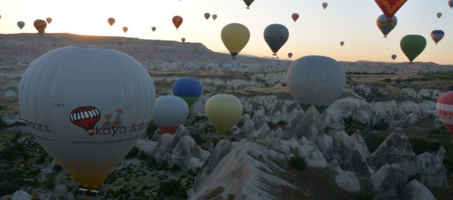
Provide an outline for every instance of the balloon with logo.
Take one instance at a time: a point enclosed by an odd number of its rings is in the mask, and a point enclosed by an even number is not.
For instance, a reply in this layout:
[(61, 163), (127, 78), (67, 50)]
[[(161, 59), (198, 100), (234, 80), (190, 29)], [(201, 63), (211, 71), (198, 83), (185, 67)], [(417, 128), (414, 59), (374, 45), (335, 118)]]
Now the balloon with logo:
[(375, 0), (375, 1), (382, 11), (386, 18), (390, 19), (394, 18), (393, 17), (396, 13), (407, 1), (408, 0)]
[(178, 129), (180, 125), (184, 123), (187, 119), (189, 112), (189, 108), (186, 102), (182, 99), (178, 97), (172, 96), (164, 96), (156, 99), (154, 115), (153, 116), (153, 120), (158, 127), (163, 133), (167, 133), (174, 134)]
[(114, 22), (115, 24), (115, 19), (113, 18), (108, 18), (108, 24), (109, 22), (110, 26), (113, 26)]
[(245, 47), (248, 42), (250, 38), (250, 33), (248, 29), (248, 28), (241, 24), (237, 23), (232, 23), (227, 25), (222, 29), (221, 34), (221, 38), (224, 44), (232, 56), (233, 59), (235, 59), (235, 56)]
[(305, 56), (294, 61), (290, 66), (287, 72), (288, 87), (291, 94), (305, 112), (313, 105), (321, 115), (342, 93), (346, 82), (346, 75), (343, 66), (335, 60), (331, 58), (323, 56)]
[(217, 19), (217, 15), (215, 14), (212, 15), (213, 20), (216, 20)]
[(244, 0), (244, 3), (248, 6), (245, 8), (250, 9), (250, 5), (255, 1), (253, 0)]
[(128, 29), (128, 27), (123, 27), (124, 34), (125, 33), (127, 33)]
[(49, 17), (47, 18), (46, 19), (47, 23), (50, 24), (51, 24), (52, 20), (53, 19)]
[(53, 50), (36, 59), (27, 69), (20, 80), (18, 91), (20, 111), (31, 133), (48, 154), (71, 175), (74, 180), (86, 187), (97, 188), (107, 176), (113, 170), (128, 153), (144, 133), (153, 115), (156, 95), (153, 81), (148, 72), (138, 61), (128, 55), (112, 49), (77, 46), (71, 46)]
[(183, 18), (179, 16), (174, 16), (172, 20), (173, 23), (177, 30), (178, 30), (178, 29), (183, 22)]
[(422, 53), (426, 46), (426, 40), (423, 36), (419, 35), (406, 35), (401, 39), (400, 44), (402, 50), (409, 60), (412, 65), (414, 59), (420, 55)]
[(205, 13), (204, 16), (206, 19), (207, 21), (209, 19), (210, 15), (209, 13)]
[(292, 53), (288, 53), (288, 56), (291, 60), (291, 57), (294, 55)]
[(328, 5), (328, 3), (324, 2), (322, 5), (323, 8), (326, 9)]
[(265, 30), (264, 31), (264, 38), (266, 42), (271, 49), (273, 53), (274, 56), (277, 56), (277, 53), (280, 48), (285, 44), (288, 39), (289, 35), (289, 33), (288, 29), (284, 26), (280, 24), (272, 24), (268, 26), (267, 26)]
[(444, 31), (440, 30), (434, 30), (433, 32), (432, 30), (431, 36), (434, 41), (436, 44), (436, 46), (438, 42), (443, 39), (444, 35), (445, 35)]
[(39, 19), (38, 19), (34, 21), (34, 26), (41, 36), (45, 33), (45, 29), (47, 26), (47, 25), (46, 21)]
[(396, 16), (394, 16), (390, 19), (386, 18), (385, 15), (380, 15), (377, 19), (376, 23), (377, 23), (378, 28), (380, 29), (384, 36), (385, 39), (389, 33), (395, 28), (397, 24), (397, 20)]
[(342, 47), (344, 45), (344, 41), (341, 41), (340, 44)]
[(394, 54), (390, 57), (394, 60), (398, 57), (396, 56), (398, 55)]
[(438, 115), (440, 119), (453, 137), (453, 91), (449, 91), (440, 96), (436, 104), (436, 110)]
[(182, 77), (177, 79), (174, 83), (172, 87), (173, 95), (179, 97), (185, 101), (189, 107), (189, 108), (198, 100), (201, 95), (203, 91), (201, 82), (195, 78), (193, 77)]
[(22, 30), (22, 29), (25, 25), (26, 24), (22, 21), (18, 21), (17, 24), (18, 27)]
[(439, 19), (442, 15), (441, 11), (440, 13), (439, 11), (436, 15), (438, 18)]
[(297, 13), (293, 13), (292, 15), (292, 19), (294, 20), (295, 23), (298, 19), (299, 17), (299, 14)]
[(242, 115), (243, 110), (243, 106), (240, 100), (233, 95), (225, 94), (217, 94), (208, 99), (205, 105), (205, 109), (206, 115), (211, 124), (215, 127), (219, 134), (222, 135), (226, 134), (240, 119)]
[(155, 32), (156, 31), (156, 27), (152, 27), (152, 31)]

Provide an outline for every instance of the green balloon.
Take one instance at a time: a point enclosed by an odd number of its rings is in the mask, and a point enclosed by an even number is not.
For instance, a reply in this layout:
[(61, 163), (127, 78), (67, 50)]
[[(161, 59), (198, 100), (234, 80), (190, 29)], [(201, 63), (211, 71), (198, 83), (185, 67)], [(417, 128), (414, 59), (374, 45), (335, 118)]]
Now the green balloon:
[(425, 38), (423, 36), (419, 35), (407, 35), (402, 38), (402, 39), (400, 43), (401, 48), (404, 53), (410, 61), (411, 65), (414, 59), (422, 53), (426, 46), (427, 42)]
[(255, 0), (244, 0), (245, 4), (247, 5), (247, 9), (249, 9), (249, 7), (253, 2)]

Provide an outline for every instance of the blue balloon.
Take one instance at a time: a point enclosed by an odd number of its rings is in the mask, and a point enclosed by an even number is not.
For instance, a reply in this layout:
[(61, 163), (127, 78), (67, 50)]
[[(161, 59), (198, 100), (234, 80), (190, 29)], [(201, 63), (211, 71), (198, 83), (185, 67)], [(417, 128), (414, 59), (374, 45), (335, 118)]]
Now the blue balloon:
[(235, 63), (232, 63), (231, 66), (232, 67), (234, 68), (236, 65)]
[(173, 87), (173, 93), (175, 96), (190, 97), (199, 97), (202, 93), (202, 86), (200, 81), (193, 77), (181, 77), (174, 82)]

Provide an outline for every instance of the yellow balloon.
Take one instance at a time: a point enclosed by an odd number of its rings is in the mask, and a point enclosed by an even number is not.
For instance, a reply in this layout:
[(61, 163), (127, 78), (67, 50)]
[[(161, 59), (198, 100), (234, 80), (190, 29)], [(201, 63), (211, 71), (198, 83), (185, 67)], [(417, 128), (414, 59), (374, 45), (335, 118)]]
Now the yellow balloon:
[(241, 117), (242, 116), (243, 106), (239, 99), (232, 95), (226, 94), (219, 94), (209, 98), (205, 105), (205, 110), (207, 117), (211, 123), (216, 129), (220, 135), (224, 135), (226, 133), (236, 124), (237, 124)]
[(232, 23), (227, 25), (222, 29), (221, 33), (221, 37), (223, 42), (226, 47), (230, 52), (234, 60), (237, 54), (245, 47), (248, 42), (250, 38), (250, 33), (248, 29), (248, 28), (241, 24), (237, 23)]

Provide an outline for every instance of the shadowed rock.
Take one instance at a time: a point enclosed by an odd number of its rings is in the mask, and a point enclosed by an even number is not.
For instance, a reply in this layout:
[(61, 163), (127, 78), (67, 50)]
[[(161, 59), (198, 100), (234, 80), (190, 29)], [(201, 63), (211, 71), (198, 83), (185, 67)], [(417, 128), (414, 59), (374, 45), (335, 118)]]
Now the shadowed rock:
[(368, 148), (362, 135), (360, 131), (361, 130), (357, 130), (350, 136), (351, 138), (354, 142), (357, 149), (360, 153), (364, 159), (366, 159), (370, 157), (370, 153)]
[(354, 173), (350, 172), (343, 172), (345, 173), (341, 173), (336, 176), (335, 181), (339, 187), (349, 192), (358, 192), (360, 189), (360, 183)]
[(330, 136), (333, 138), (333, 145), (332, 158), (336, 159), (340, 165), (342, 169), (355, 172), (361, 175), (366, 176), (371, 175), (366, 161), (362, 156), (355, 146), (355, 144), (346, 132), (342, 131), (332, 133)]
[(71, 198), (69, 198), (66, 186), (62, 185), (58, 185), (53, 192), (49, 200), (68, 200)]
[(371, 176), (371, 181), (374, 188), (378, 192), (385, 197), (389, 199), (394, 199), (397, 197), (404, 187), (406, 182), (405, 176), (403, 170), (396, 163), (391, 165), (385, 165), (378, 171)]
[(404, 187), (399, 197), (399, 199), (404, 200), (436, 200), (432, 193), (422, 184), (421, 184), (416, 180), (414, 179)]
[(431, 154), (427, 152), (424, 153), (417, 156), (417, 164), (418, 174), (420, 174), (421, 178), (421, 183), (429, 187), (435, 187), (439, 188), (446, 187), (446, 175), (447, 171), (443, 164), (439, 159), (437, 155), (433, 153)]

